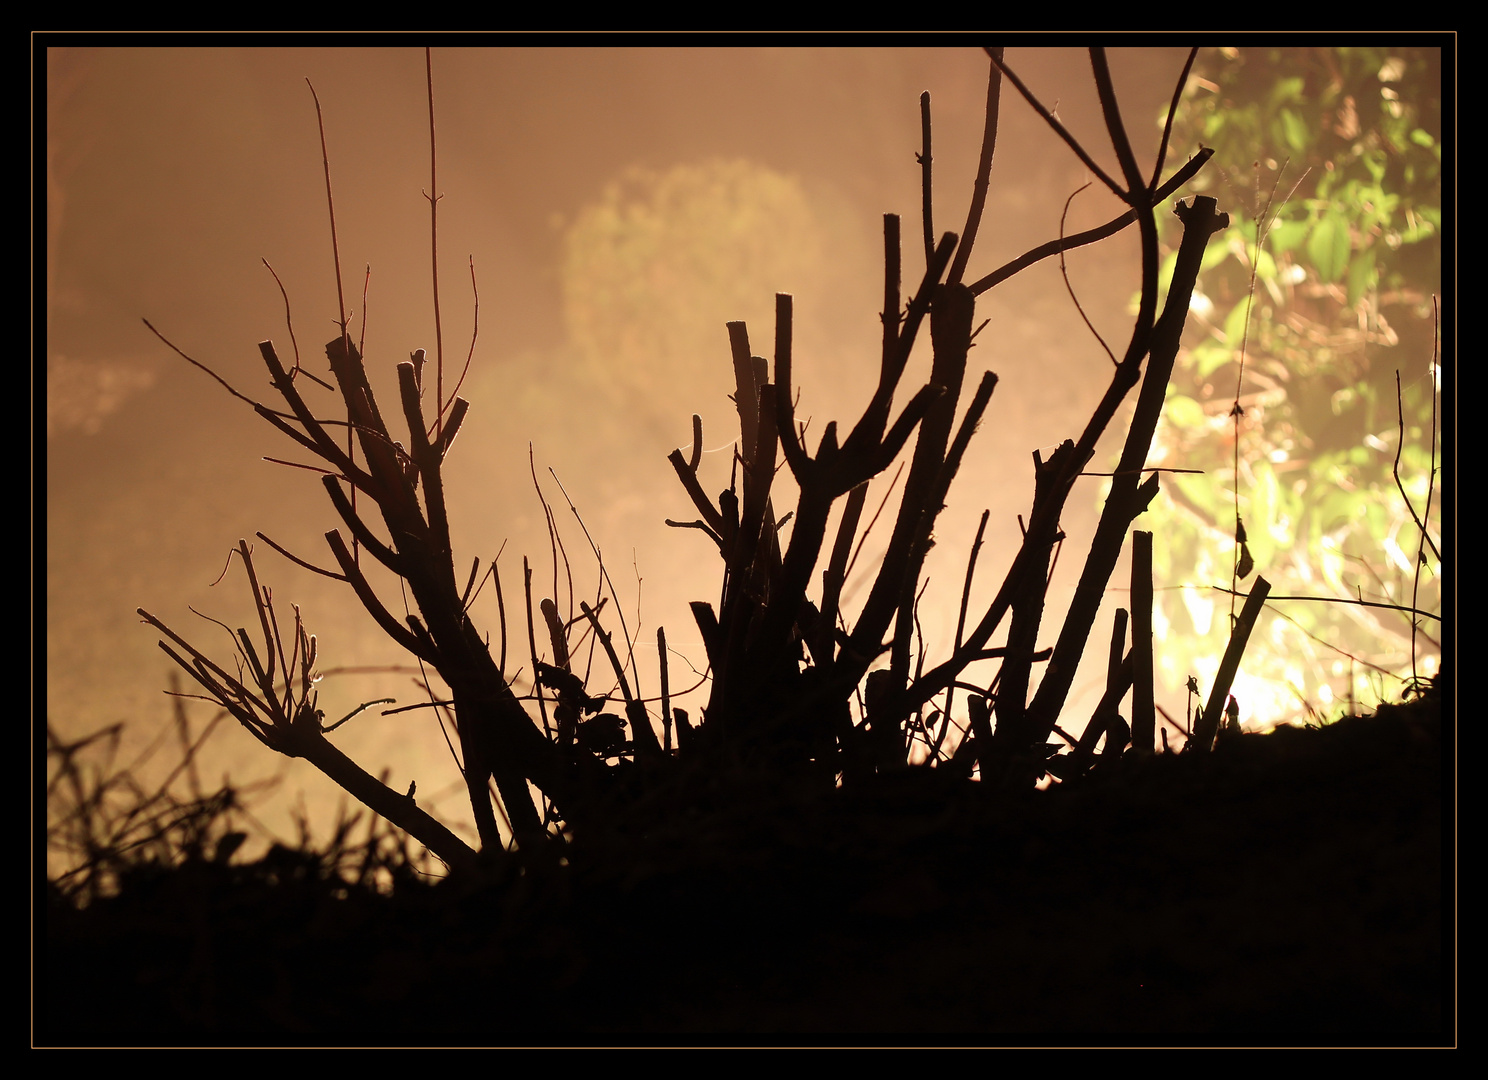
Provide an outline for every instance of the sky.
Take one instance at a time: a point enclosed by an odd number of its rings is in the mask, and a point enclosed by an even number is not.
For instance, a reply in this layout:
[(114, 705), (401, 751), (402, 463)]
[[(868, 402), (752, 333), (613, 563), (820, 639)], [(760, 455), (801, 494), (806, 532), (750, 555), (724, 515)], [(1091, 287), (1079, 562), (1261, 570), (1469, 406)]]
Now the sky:
[[(717, 598), (720, 566), (702, 534), (663, 523), (695, 516), (665, 457), (691, 445), (691, 414), (704, 417), (704, 487), (726, 488), (734, 427), (726, 322), (745, 320), (756, 352), (768, 356), (776, 291), (795, 296), (799, 417), (852, 423), (877, 379), (883, 213), (902, 215), (907, 292), (920, 271), (920, 92), (932, 95), (936, 233), (962, 229), (980, 142), (989, 63), (978, 49), (783, 48), (436, 48), (431, 56), (437, 133), (438, 269), (445, 378), (472, 406), (446, 468), (457, 566), (498, 558), (514, 655), (525, 653), (521, 559), (532, 560), (534, 600), (568, 590), (563, 556), (581, 597), (598, 590), (598, 551), (620, 597), (644, 694), (657, 692), (655, 627), (666, 626), (674, 689), (705, 667), (686, 601)], [(339, 314), (315, 91), (325, 126), (345, 305), (378, 390), (390, 396), (395, 365), (419, 347), (437, 353), (431, 266), (429, 102), (422, 48), (52, 48), (46, 56), (46, 717), (67, 737), (126, 720), (125, 757), (145, 751), (169, 722), (172, 663), (134, 611), (141, 606), (224, 663), (232, 656), (227, 631), (192, 610), (237, 628), (253, 617), (241, 568), (227, 553), (245, 537), (284, 617), (295, 603), (319, 643), (328, 721), (375, 697), (419, 701), (418, 676), (342, 585), (300, 570), (254, 537), (259, 532), (317, 566), (332, 563), (323, 533), (339, 524), (315, 473), (265, 460), (304, 461), (291, 443), (144, 325), (253, 400), (273, 398), (256, 343), (266, 339), (319, 375)], [(1076, 436), (1109, 380), (1110, 362), (1073, 310), (1054, 259), (981, 296), (970, 375), (995, 370), (999, 388), (938, 526), (923, 614), (931, 654), (949, 639), (977, 519), (991, 511), (974, 598), (987, 602), (1010, 561), (1032, 496), (1032, 452)], [(1058, 235), (1066, 200), (1091, 177), (1024, 102), (1005, 90), (991, 189), (969, 280)], [(460, 780), (429, 710), (383, 717), (373, 708), (337, 733), (342, 748), (399, 789), (416, 779), (422, 804), (463, 823)], [(1082, 50), (1009, 47), (1006, 61), (1110, 171), (1117, 173)], [(1094, 325), (1120, 348), (1139, 279), (1135, 232), (1070, 256), (1069, 277)], [(1113, 74), (1139, 158), (1150, 161), (1186, 48), (1112, 49)], [(280, 777), (279, 810), (301, 796), (315, 817), (339, 792), (233, 729), (220, 732), (202, 757), (209, 776)], [(1063, 521), (1072, 538), (1050, 596), (1053, 628), (1093, 532), (1099, 488), (1075, 493)], [(1109, 612), (1102, 612), (1071, 707), (1076, 713), (1098, 700)], [(1101, 224), (1123, 209), (1096, 185), (1072, 201), (1066, 232)], [(535, 479), (550, 504), (564, 544), (557, 571)], [(488, 585), (476, 611), (495, 637), (500, 620)], [(904, 385), (924, 378), (928, 349), (918, 350)], [(892, 503), (860, 566), (887, 536)], [(1173, 146), (1169, 171), (1197, 148)], [(199, 724), (215, 711), (199, 701), (189, 706)]]

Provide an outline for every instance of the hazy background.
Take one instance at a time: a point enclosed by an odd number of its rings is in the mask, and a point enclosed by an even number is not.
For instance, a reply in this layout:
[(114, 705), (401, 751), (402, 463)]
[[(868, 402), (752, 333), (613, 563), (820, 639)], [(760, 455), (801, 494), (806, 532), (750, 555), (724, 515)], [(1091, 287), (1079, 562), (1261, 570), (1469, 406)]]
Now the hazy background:
[[(717, 599), (719, 561), (703, 536), (661, 522), (696, 517), (664, 457), (691, 444), (690, 414), (704, 417), (705, 489), (723, 489), (734, 435), (726, 320), (747, 319), (755, 353), (772, 354), (774, 292), (795, 294), (798, 416), (852, 423), (877, 380), (883, 212), (902, 215), (906, 296), (921, 275), (919, 92), (933, 95), (936, 232), (962, 230), (980, 140), (989, 61), (977, 49), (615, 49), (435, 49), (433, 60), (439, 146), (439, 254), (447, 388), (463, 368), (472, 335), (471, 258), (479, 287), (479, 339), (462, 393), (473, 406), (447, 467), (458, 570), (500, 556), (514, 658), (526, 656), (520, 559), (531, 556), (536, 597), (554, 592), (548, 536), (529, 470), (528, 445), (560, 526), (580, 596), (596, 594), (597, 564), (548, 470), (564, 481), (625, 600), (644, 694), (656, 694), (655, 626), (701, 670), (705, 666), (686, 600)], [(301, 362), (320, 375), (338, 315), (320, 148), (308, 75), (324, 108), (347, 306), (383, 394), (412, 348), (435, 349), (429, 246), (429, 138), (422, 49), (104, 49), (52, 49), (47, 56), (47, 719), (67, 735), (129, 720), (129, 750), (141, 750), (168, 721), (171, 663), (134, 611), (141, 605), (225, 664), (228, 635), (187, 608), (242, 626), (253, 614), (237, 562), (215, 589), (230, 547), (259, 530), (316, 565), (334, 565), (322, 535), (340, 524), (315, 474), (261, 460), (307, 456), (146, 330), (141, 317), (246, 395), (273, 401), (256, 342), (271, 337), (285, 360), (293, 354), (280, 291), (261, 260), (270, 261), (288, 290)], [(923, 613), (932, 662), (943, 658), (979, 513), (992, 511), (975, 594), (984, 605), (1005, 572), (1032, 495), (1031, 451), (1076, 436), (1109, 380), (1110, 364), (1069, 303), (1054, 259), (981, 296), (969, 384), (988, 367), (1002, 379), (939, 525)], [(1058, 234), (1063, 201), (1090, 178), (1083, 166), (1007, 86), (990, 194), (968, 281)], [(344, 585), (304, 572), (258, 542), (254, 562), (285, 620), (296, 602), (321, 645), (321, 703), (331, 721), (371, 697), (421, 698), (408, 670), (335, 674), (405, 662)], [(396, 787), (418, 780), (420, 802), (464, 827), (463, 788), (430, 711), (381, 718), (374, 709), (340, 730), (337, 743)], [(1006, 60), (1113, 173), (1085, 52), (1012, 45)], [(1116, 350), (1125, 345), (1137, 273), (1136, 231), (1070, 255), (1070, 273), (1088, 313)], [(1116, 83), (1139, 157), (1150, 161), (1185, 48), (1112, 50)], [(287, 793), (303, 790), (312, 818), (328, 816), (338, 788), (266, 751), (236, 726), (213, 741), (206, 771), (243, 781), (282, 770)], [(1066, 546), (1044, 635), (1051, 644), (1093, 527), (1098, 480), (1070, 499)], [(1089, 648), (1097, 673), (1080, 681), (1070, 705), (1077, 729), (1098, 696), (1110, 615), (1103, 611)], [(1108, 220), (1122, 208), (1097, 185), (1074, 201), (1067, 232)], [(500, 633), (490, 584), (474, 609), (479, 626)], [(913, 391), (927, 370), (928, 336), (903, 384)], [(854, 575), (863, 580), (874, 541), (886, 541), (892, 502)], [(261, 813), (277, 829), (290, 799), (276, 798)], [(680, 655), (672, 659), (673, 688), (693, 682)], [(1183, 698), (1160, 688), (1158, 701), (1176, 715)], [(1196, 148), (1174, 146), (1168, 171)]]

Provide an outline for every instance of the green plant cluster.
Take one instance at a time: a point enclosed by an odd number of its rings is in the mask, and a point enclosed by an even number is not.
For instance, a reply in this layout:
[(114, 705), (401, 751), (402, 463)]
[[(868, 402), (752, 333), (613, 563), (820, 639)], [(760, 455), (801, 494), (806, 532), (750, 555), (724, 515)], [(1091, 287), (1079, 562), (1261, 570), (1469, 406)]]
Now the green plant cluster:
[[(1215, 193), (1230, 214), (1230, 226), (1208, 249), (1154, 453), (1156, 464), (1204, 472), (1174, 475), (1152, 511), (1166, 543), (1155, 552), (1154, 576), (1177, 587), (1161, 594), (1159, 620), (1172, 628), (1159, 659), (1170, 685), (1211, 673), (1228, 632), (1230, 598), (1212, 585), (1244, 590), (1248, 562), (1274, 583), (1275, 594), (1370, 600), (1439, 613), (1440, 593), (1437, 418), (1441, 362), (1434, 349), (1433, 301), (1441, 286), (1441, 50), (1417, 47), (1353, 47), (1333, 49), (1221, 49), (1202, 52), (1174, 125), (1179, 144), (1201, 143), (1216, 151), (1211, 167), (1195, 177), (1194, 190)], [(1380, 700), (1399, 692), (1400, 680), (1431, 675), (1439, 664), (1439, 623), (1402, 612), (1342, 603), (1272, 603), (1265, 632), (1246, 666), (1271, 686), (1273, 708)], [(1424, 544), (1417, 518), (1434, 534)]]

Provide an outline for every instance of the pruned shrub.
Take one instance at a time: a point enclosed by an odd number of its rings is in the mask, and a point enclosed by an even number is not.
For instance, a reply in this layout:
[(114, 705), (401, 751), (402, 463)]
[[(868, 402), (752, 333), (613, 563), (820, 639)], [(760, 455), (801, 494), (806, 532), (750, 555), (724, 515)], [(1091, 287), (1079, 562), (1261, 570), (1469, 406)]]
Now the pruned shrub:
[[(1132, 151), (1102, 49), (1090, 50), (1091, 68), (1121, 174), (1110, 177), (992, 50), (980, 167), (962, 231), (936, 236), (931, 221), (930, 98), (923, 96), (924, 152), (923, 270), (906, 272), (899, 217), (884, 216), (882, 342), (875, 392), (859, 417), (809, 434), (798, 418), (793, 375), (793, 297), (779, 294), (767, 350), (741, 321), (727, 324), (739, 430), (729, 488), (714, 497), (697, 479), (703, 432), (695, 415), (691, 456), (674, 450), (669, 461), (692, 507), (668, 524), (696, 530), (722, 563), (720, 594), (691, 603), (710, 666), (705, 705), (683, 709), (672, 702), (664, 631), (658, 631), (660, 699), (644, 700), (635, 683), (634, 644), (611, 585), (590, 602), (533, 596), (530, 569), (523, 590), (526, 625), (479, 626), (470, 607), (486, 576), (452, 549), (445, 464), (473, 410), (438, 344), (398, 364), (396, 401), (379, 400), (342, 305), (340, 334), (326, 345), (329, 383), (266, 340), (258, 346), (278, 401), (264, 404), (230, 387), (317, 469), (341, 525), (325, 533), (332, 564), (275, 548), (302, 568), (345, 582), (385, 633), (443, 684), (428, 704), (450, 721), (482, 853), (599, 828), (615, 799), (636, 803), (683, 775), (776, 774), (825, 791), (914, 766), (1018, 790), (1051, 775), (1068, 781), (1126, 752), (1158, 749), (1152, 686), (1151, 534), (1136, 533), (1131, 613), (1121, 612), (1112, 642), (1107, 691), (1094, 713), (1073, 724), (1062, 717), (1072, 680), (1129, 531), (1158, 493), (1160, 471), (1146, 464), (1206, 243), (1228, 220), (1210, 197), (1170, 202), (1210, 156), (1198, 147), (1169, 175), (1167, 131), (1155, 161), (1139, 162)], [(1036, 462), (1034, 492), (1021, 543), (988, 607), (969, 608), (981, 537), (970, 551), (953, 648), (943, 657), (927, 656), (916, 620), (935, 523), (976, 430), (994, 403), (997, 375), (969, 368), (979, 296), (1034, 263), (1134, 226), (1142, 239), (1140, 298), (1128, 341), (1112, 358), (1110, 383), (1086, 426)], [(268, 749), (307, 761), (452, 866), (475, 864), (478, 852), (419, 806), (415, 791), (393, 791), (336, 748), (315, 691), (317, 642), (296, 612), (277, 610), (245, 540), (236, 549), (250, 588), (256, 629), (228, 630), (234, 657), (225, 662), (142, 609), (168, 655)], [(1104, 226), (1051, 241), (978, 277), (972, 262), (1006, 89), (1011, 86), (1129, 210)], [(1059, 519), (1072, 490), (1134, 390), (1137, 400), (1075, 597), (1051, 647), (1040, 648), (1050, 568), (1064, 538)], [(896, 466), (905, 469), (901, 499), (866, 599), (854, 614), (842, 604), (844, 575), (873, 519), (865, 507), (867, 482)], [(1203, 751), (1213, 743), (1247, 635), (1269, 587), (1258, 577), (1188, 746)], [(1170, 278), (1160, 284), (1156, 214), (1173, 212), (1184, 230)], [(902, 386), (911, 351), (928, 333), (933, 359), (924, 386)], [(585, 679), (572, 657), (582, 640), (599, 649), (610, 674)], [(395, 612), (367, 564), (390, 573), (406, 599), (407, 616)], [(513, 671), (530, 664), (532, 694), (518, 694)], [(1117, 715), (1127, 690), (1133, 690), (1131, 717)], [(1169, 122), (1188, 75), (1178, 77)]]

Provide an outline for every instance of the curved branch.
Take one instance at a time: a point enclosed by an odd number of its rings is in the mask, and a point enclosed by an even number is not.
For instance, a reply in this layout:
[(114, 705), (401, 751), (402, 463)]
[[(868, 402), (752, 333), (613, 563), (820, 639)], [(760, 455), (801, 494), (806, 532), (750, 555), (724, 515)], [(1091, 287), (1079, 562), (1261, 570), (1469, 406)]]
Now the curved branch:
[[(1137, 220), (1139, 210), (1131, 209), (1101, 226), (1057, 240), (1051, 241), (1032, 249), (968, 286), (974, 294), (979, 295), (1037, 262), (1076, 247), (1089, 245), (1116, 234)], [(1169, 197), (1198, 172), (1214, 153), (1213, 149), (1204, 147), (1155, 192), (1151, 199), (1151, 205), (1156, 206)]]
[[(1304, 601), (1332, 603), (1397, 611), (1406, 614), (1425, 618), (1441, 622), (1441, 616), (1412, 606), (1365, 600), (1358, 598), (1297, 595), (1268, 595), (1267, 602), (1284, 601)], [(1216, 591), (1244, 599), (1251, 595), (1217, 585), (1209, 586)]]
[(684, 488), (701, 514), (704, 521), (717, 535), (725, 532), (722, 514), (713, 505), (699, 484), (694, 470), (690, 468), (684, 460), (680, 450), (673, 450), (668, 457)]
[(360, 570), (337, 530), (330, 530), (325, 536), (338, 562), (357, 595), (370, 615), (398, 645), (419, 658), (438, 667), (438, 654), (432, 652), (409, 630), (395, 619), (382, 604)]
[(261, 532), (256, 532), (256, 536), (280, 554), (301, 567), (317, 574), (339, 581), (348, 581), (345, 576), (316, 566), (294, 555)]
[[(947, 276), (947, 283), (956, 284), (961, 283), (976, 238), (985, 203), (997, 136), (1000, 106), (1001, 70), (999, 66), (1004, 52), (1002, 47), (987, 49), (993, 60), (990, 69), (982, 146), (971, 202), (962, 238)], [(928, 99), (924, 99), (926, 140), (926, 154), (928, 160)], [(929, 165), (926, 161), (926, 200), (928, 208)], [(929, 247), (927, 209), (927, 252)]]
[(401, 555), (390, 548), (372, 533), (357, 514), (350, 501), (342, 490), (336, 477), (327, 475), (321, 479), (335, 508), (349, 528), (357, 542), (367, 549), (370, 554), (391, 571), (401, 577), (406, 577), (407, 564)]
[(1103, 46), (1090, 47), (1091, 64), (1107, 129), (1127, 184), (1127, 190), (1122, 194), (1125, 201), (1134, 206), (1140, 205), (1138, 200), (1145, 194), (1146, 188), (1122, 120)]

